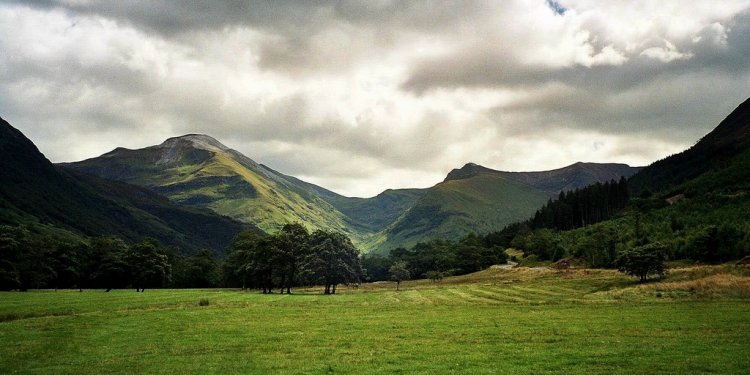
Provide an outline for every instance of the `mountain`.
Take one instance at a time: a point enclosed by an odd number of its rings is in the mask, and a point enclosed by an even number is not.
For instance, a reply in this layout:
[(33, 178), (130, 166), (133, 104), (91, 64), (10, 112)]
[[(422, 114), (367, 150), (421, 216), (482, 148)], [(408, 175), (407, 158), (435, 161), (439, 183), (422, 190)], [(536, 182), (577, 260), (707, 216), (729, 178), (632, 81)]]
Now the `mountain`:
[(658, 161), (643, 169), (629, 180), (629, 186), (634, 193), (638, 193), (645, 189), (655, 192), (677, 187), (685, 182), (696, 178), (710, 171), (725, 168), (732, 159), (747, 151), (750, 146), (750, 98), (741, 104), (713, 130), (693, 146), (687, 150)]
[(471, 164), (452, 171), (445, 181), (431, 188), (387, 190), (372, 198), (350, 198), (279, 172), (256, 162), (207, 135), (190, 134), (168, 139), (161, 144), (136, 150), (119, 148), (98, 157), (64, 165), (75, 170), (108, 179), (139, 185), (166, 196), (179, 203), (206, 208), (241, 221), (255, 224), (264, 231), (273, 232), (288, 222), (303, 222), (311, 229), (334, 230), (348, 234), (364, 251), (375, 250), (383, 251), (396, 246), (410, 246), (420, 241), (438, 238), (455, 239), (471, 232), (485, 232), (531, 216), (551, 196), (562, 190), (578, 188), (595, 182), (629, 176), (638, 169), (620, 164), (579, 163), (553, 171), (539, 172), (502, 172)]
[(425, 191), (415, 205), (390, 226), (372, 238), (368, 246), (384, 251), (399, 247), (410, 247), (418, 242), (438, 238), (456, 240), (470, 233), (484, 233), (499, 229), (508, 224), (531, 217), (549, 198), (564, 190), (572, 190), (596, 183), (630, 176), (640, 169), (622, 164), (577, 163), (557, 170), (534, 172), (507, 172), (494, 170), (469, 162), (463, 168), (451, 170), (444, 181)]
[(357, 241), (361, 241), (366, 234), (364, 227), (337, 210), (328, 200), (344, 199), (332, 192), (283, 174), (256, 162), (240, 153), (225, 146), (210, 136), (197, 134), (191, 134), (172, 138), (158, 145), (136, 150), (118, 148), (99, 157), (64, 165), (73, 169), (105, 178), (139, 185), (166, 196), (182, 204), (207, 208), (240, 221), (256, 225), (264, 231), (273, 232), (290, 222), (303, 222), (311, 229), (335, 230), (345, 233)]
[(109, 235), (116, 235), (131, 241), (141, 240), (145, 237), (152, 237), (167, 245), (178, 246), (183, 252), (191, 253), (206, 247), (220, 253), (230, 243), (234, 236), (248, 226), (209, 211), (181, 207), (162, 196), (143, 188), (123, 183), (106, 180), (54, 165), (47, 160), (30, 140), (4, 120), (0, 119), (0, 154), (4, 160), (0, 172), (0, 223), (8, 225), (24, 224), (38, 232), (55, 233), (71, 237)]
[(445, 181), (465, 179), (481, 174), (487, 174), (496, 175), (530, 186), (551, 196), (555, 196), (562, 191), (569, 191), (588, 186), (600, 182), (604, 182), (612, 180), (618, 180), (622, 177), (628, 178), (640, 170), (640, 167), (631, 167), (625, 164), (607, 163), (587, 163), (579, 162), (568, 166), (550, 171), (528, 172), (507, 172), (494, 170), (472, 163), (467, 164), (460, 169), (454, 169), (446, 177)]

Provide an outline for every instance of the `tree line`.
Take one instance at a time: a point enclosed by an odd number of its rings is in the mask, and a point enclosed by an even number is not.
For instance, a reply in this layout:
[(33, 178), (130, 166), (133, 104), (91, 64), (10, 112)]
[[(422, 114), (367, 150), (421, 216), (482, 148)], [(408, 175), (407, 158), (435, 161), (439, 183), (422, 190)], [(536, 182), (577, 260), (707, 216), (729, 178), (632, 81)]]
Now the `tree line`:
[[(395, 281), (424, 278), (438, 280), (446, 276), (467, 274), (481, 270), (495, 264), (507, 263), (507, 257), (504, 247), (500, 247), (488, 242), (484, 236), (480, 236), (473, 233), (456, 242), (441, 240), (435, 240), (427, 242), (421, 242), (410, 248), (401, 247), (391, 250), (388, 255), (367, 255), (363, 257), (362, 262), (366, 272), (367, 281), (380, 281), (393, 279)], [(402, 272), (402, 268), (407, 269), (408, 273)], [(391, 268), (398, 263), (395, 269)]]
[(5, 290), (17, 289), (21, 290), (45, 288), (102, 288), (108, 291), (114, 288), (132, 287), (139, 291), (148, 288), (172, 285), (175, 280), (173, 270), (177, 264), (177, 254), (174, 249), (162, 247), (155, 240), (149, 239), (133, 244), (128, 244), (116, 237), (99, 237), (84, 241), (68, 242), (55, 240), (46, 236), (33, 233), (24, 227), (0, 226), (0, 289)]
[(229, 246), (227, 259), (220, 259), (212, 251), (204, 250), (192, 255), (183, 255), (174, 247), (163, 246), (153, 239), (147, 239), (130, 245), (118, 237), (99, 237), (82, 240), (63, 241), (35, 233), (22, 226), (0, 226), (0, 290), (7, 290), (91, 288), (96, 289), (133, 288), (140, 291), (150, 288), (195, 288), (228, 287), (257, 288), (268, 294), (277, 288), (290, 294), (293, 287), (304, 285), (323, 285), (325, 294), (334, 294), (339, 284), (359, 283), (363, 274), (358, 251), (347, 236), (336, 232), (316, 231), (311, 234), (299, 223), (286, 225), (275, 235), (260, 235), (251, 231), (240, 233)]
[(556, 201), (551, 200), (540, 209), (536, 213), (526, 224), (533, 229), (545, 228), (559, 230), (571, 230), (600, 222), (608, 219), (627, 206), (629, 199), (627, 180), (622, 176), (619, 181), (612, 180), (603, 184), (598, 182), (593, 185), (567, 192), (561, 191)]
[[(539, 260), (556, 261), (565, 258), (575, 258), (594, 268), (616, 268), (645, 280), (647, 274), (658, 274), (664, 271), (662, 262), (670, 260), (689, 260), (704, 263), (718, 263), (739, 259), (750, 254), (750, 224), (747, 219), (747, 211), (750, 207), (750, 196), (746, 194), (731, 194), (709, 193), (684, 199), (672, 204), (667, 203), (668, 194), (654, 194), (644, 190), (638, 197), (632, 198), (608, 220), (566, 230), (556, 226), (536, 225), (533, 220), (509, 225), (501, 230), (484, 235), (486, 243), (503, 248), (514, 248), (523, 251), (525, 257), (532, 257)], [(557, 206), (557, 202), (545, 207)]]
[(251, 231), (242, 232), (230, 246), (229, 255), (223, 266), (226, 285), (260, 289), (265, 293), (271, 293), (274, 288), (279, 288), (281, 293), (291, 293), (291, 287), (303, 285), (323, 285), (325, 294), (335, 294), (338, 284), (355, 284), (360, 282), (363, 272), (359, 257), (359, 252), (347, 236), (337, 232), (318, 230), (310, 234), (300, 223), (286, 224), (276, 235), (260, 235)]

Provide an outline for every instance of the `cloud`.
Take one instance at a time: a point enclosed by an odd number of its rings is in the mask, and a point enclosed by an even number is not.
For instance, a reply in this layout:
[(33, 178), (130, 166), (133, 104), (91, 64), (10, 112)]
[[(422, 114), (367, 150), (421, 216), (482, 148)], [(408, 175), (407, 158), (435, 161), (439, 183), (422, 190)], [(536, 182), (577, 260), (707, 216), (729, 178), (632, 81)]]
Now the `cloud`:
[(27, 134), (52, 161), (70, 161), (95, 156), (118, 146), (137, 148), (159, 143), (168, 137), (188, 133), (207, 133), (263, 164), (345, 194), (368, 196), (393, 187), (428, 186), (440, 181), (449, 170), (471, 161), (497, 169), (520, 170), (553, 169), (579, 160), (644, 164), (687, 147), (713, 127), (748, 95), (750, 80), (750, 1), (649, 2), (576, 0), (487, 2), (357, 1), (348, 2), (246, 1), (187, 2), (155, 1), (142, 2), (49, 0), (0, 3), (0, 114)]

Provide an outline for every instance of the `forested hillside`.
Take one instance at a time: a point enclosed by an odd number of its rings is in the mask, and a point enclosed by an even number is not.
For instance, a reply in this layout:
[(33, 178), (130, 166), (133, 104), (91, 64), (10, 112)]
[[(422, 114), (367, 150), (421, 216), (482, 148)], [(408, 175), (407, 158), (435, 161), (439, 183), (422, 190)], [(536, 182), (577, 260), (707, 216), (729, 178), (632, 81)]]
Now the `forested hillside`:
[[(648, 246), (661, 248), (668, 259), (687, 259), (703, 262), (720, 262), (740, 258), (750, 254), (750, 125), (750, 101), (745, 101), (712, 131), (688, 150), (656, 162), (640, 171), (627, 181), (631, 197), (623, 205), (623, 180), (615, 186), (595, 185), (571, 194), (561, 194), (558, 200), (550, 202), (529, 221), (508, 226), (502, 230), (488, 235), (489, 242), (502, 246), (522, 249), (525, 254), (554, 261), (566, 257), (581, 258), (594, 267), (614, 267), (618, 255), (634, 248)], [(586, 217), (587, 207), (600, 208), (593, 210), (594, 218), (613, 216), (610, 220), (599, 222)], [(576, 214), (574, 207), (579, 207), (581, 215)], [(614, 202), (606, 203), (611, 198), (615, 198)]]
[[(735, 159), (747, 150), (750, 145), (750, 98), (741, 104), (712, 131), (687, 150), (655, 162), (632, 177), (629, 182), (631, 190), (637, 195), (643, 190), (648, 190), (652, 192), (671, 190), (679, 192), (684, 182), (697, 178), (706, 173), (714, 171), (721, 171), (736, 165)], [(736, 179), (732, 178), (724, 182), (735, 184), (742, 181), (741, 176)]]

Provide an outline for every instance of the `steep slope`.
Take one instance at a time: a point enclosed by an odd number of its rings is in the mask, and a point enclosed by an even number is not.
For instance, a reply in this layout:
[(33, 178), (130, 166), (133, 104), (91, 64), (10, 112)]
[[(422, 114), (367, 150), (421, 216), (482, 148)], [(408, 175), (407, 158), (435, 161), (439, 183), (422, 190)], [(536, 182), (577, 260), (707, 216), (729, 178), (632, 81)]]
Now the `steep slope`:
[(299, 190), (315, 195), (326, 201), (345, 216), (346, 222), (357, 230), (361, 230), (365, 232), (376, 232), (385, 228), (416, 203), (419, 198), (424, 194), (425, 189), (388, 189), (374, 197), (368, 198), (346, 197), (316, 185), (308, 183), (291, 176), (285, 175), (267, 168), (271, 172), (294, 186)]
[(629, 186), (634, 193), (638, 193), (642, 190), (648, 189), (654, 192), (672, 188), (712, 170), (724, 168), (731, 159), (746, 151), (750, 144), (750, 98), (741, 104), (713, 130), (692, 147), (687, 150), (653, 163), (629, 179)]
[(277, 172), (225, 146), (209, 136), (192, 134), (168, 139), (162, 144), (137, 150), (118, 148), (99, 157), (65, 165), (71, 168), (105, 178), (136, 184), (163, 194), (180, 203), (208, 208), (241, 221), (254, 224), (265, 231), (274, 232), (286, 223), (298, 221), (304, 223), (311, 229), (324, 229), (342, 231), (359, 242), (366, 234), (351, 223), (349, 219), (320, 196), (323, 189)]
[(23, 134), (0, 118), (0, 155), (3, 159), (3, 166), (0, 170), (0, 224), (25, 224), (38, 231), (61, 229), (75, 236), (115, 235), (134, 241), (150, 236), (165, 244), (177, 246), (185, 252), (193, 252), (203, 248), (209, 248), (220, 253), (236, 234), (248, 227), (225, 217), (218, 216), (208, 211), (179, 207), (165, 198), (140, 187), (105, 180), (53, 166)]

